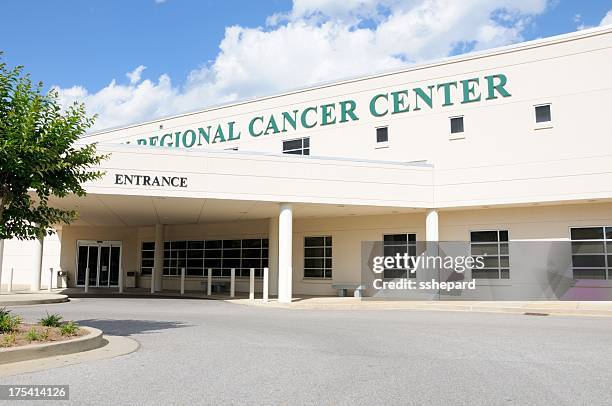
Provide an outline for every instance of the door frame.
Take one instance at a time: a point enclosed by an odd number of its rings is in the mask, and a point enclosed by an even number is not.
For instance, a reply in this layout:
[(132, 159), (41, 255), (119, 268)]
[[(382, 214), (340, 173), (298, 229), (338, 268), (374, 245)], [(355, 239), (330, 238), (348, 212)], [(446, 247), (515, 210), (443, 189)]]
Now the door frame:
[[(78, 284), (78, 265), (79, 247), (84, 246), (97, 246), (98, 250), (97, 266), (98, 270), (96, 276), (96, 285), (88, 285), (91, 287), (96, 287), (109, 288), (118, 287), (122, 280), (121, 274), (123, 270), (122, 263), (123, 252), (122, 241), (118, 240), (77, 240), (76, 243), (75, 268), (75, 286), (80, 287), (84, 287), (84, 284)], [(118, 285), (110, 285), (110, 269), (109, 272), (109, 285), (100, 286), (100, 272), (101, 248), (104, 247), (120, 247), (119, 256)], [(108, 253), (112, 252), (110, 249)]]

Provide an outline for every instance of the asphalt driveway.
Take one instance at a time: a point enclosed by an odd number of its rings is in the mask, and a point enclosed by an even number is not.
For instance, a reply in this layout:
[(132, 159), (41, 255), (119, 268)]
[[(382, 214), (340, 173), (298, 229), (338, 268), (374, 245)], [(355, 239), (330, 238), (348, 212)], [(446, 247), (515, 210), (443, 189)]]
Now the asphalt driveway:
[(609, 404), (612, 385), (612, 319), (606, 318), (566, 317), (392, 310), (382, 311), (335, 311), (268, 309), (207, 300), (86, 298), (67, 303), (13, 308), (14, 312), (33, 322), (47, 311), (61, 313), (65, 318), (102, 329), (105, 333), (132, 337), (142, 343), (139, 351), (125, 356), (1, 379), (3, 384), (69, 384), (73, 404), (443, 404), (447, 405), (534, 404)]

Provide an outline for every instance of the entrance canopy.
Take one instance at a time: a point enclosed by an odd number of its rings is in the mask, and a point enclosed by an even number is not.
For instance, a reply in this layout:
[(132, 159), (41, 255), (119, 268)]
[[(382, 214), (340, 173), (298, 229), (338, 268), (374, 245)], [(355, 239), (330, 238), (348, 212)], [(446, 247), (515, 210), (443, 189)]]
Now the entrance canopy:
[[(200, 199), (196, 198), (95, 194), (90, 194), (82, 198), (74, 196), (51, 202), (54, 206), (78, 210), (79, 218), (73, 225), (78, 226), (146, 226), (158, 223), (174, 225), (240, 221), (278, 217), (279, 207), (278, 202), (216, 199)], [(422, 210), (413, 208), (399, 207), (386, 207), (365, 205), (322, 204), (310, 203), (298, 203), (293, 205), (293, 214), (295, 218), (311, 218), (411, 213)]]

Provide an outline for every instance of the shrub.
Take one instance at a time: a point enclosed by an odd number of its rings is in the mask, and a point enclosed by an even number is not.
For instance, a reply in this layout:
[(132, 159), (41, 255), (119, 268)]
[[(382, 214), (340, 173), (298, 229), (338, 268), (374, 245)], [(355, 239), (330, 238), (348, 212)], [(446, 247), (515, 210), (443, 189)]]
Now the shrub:
[(61, 323), (61, 321), (63, 318), (62, 316), (56, 313), (54, 314), (50, 314), (47, 312), (46, 316), (41, 319), (40, 320), (40, 325), (47, 327), (60, 327)]
[(27, 333), (26, 335), (26, 339), (30, 342), (35, 341), (41, 341), (41, 337), (38, 333), (35, 328), (31, 328)]
[(75, 335), (79, 328), (77, 324), (72, 321), (70, 321), (60, 326), (60, 331), (61, 335), (66, 336), (64, 335), (70, 336)]
[(15, 345), (17, 337), (15, 333), (9, 333), (11, 334), (7, 334), (3, 335), (3, 340), (1, 344), (0, 345), (2, 347), (10, 347)]
[(20, 316), (16, 315), (12, 315), (10, 311), (4, 308), (0, 310), (0, 333), (10, 333), (16, 331), (18, 327), (21, 322)]
[(47, 341), (49, 338), (49, 329), (45, 329), (44, 331), (40, 333), (40, 337), (41, 341)]

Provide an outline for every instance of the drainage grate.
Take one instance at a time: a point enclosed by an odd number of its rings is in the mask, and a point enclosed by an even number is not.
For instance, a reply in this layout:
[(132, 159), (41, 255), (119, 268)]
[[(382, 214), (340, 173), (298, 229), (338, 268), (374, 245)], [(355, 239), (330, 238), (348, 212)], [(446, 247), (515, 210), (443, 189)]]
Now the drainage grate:
[(550, 315), (548, 313), (532, 312), (525, 312), (524, 315), (533, 316), (546, 316)]

